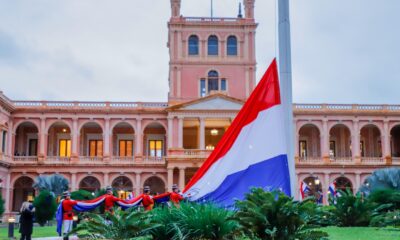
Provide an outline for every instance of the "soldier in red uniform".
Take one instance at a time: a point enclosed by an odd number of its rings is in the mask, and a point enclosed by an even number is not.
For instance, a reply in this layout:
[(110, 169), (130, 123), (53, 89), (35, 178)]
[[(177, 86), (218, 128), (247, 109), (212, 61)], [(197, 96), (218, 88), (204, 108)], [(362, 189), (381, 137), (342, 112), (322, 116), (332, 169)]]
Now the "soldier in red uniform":
[(175, 207), (179, 208), (180, 206), (180, 200), (181, 202), (184, 198), (180, 193), (179, 189), (177, 185), (178, 184), (173, 184), (172, 189), (172, 193), (170, 195), (170, 200)]
[(113, 214), (113, 209), (115, 202), (119, 201), (123, 201), (122, 199), (118, 198), (113, 195), (112, 187), (111, 186), (107, 186), (106, 189), (105, 206), (105, 212), (111, 212), (109, 213)]
[(149, 186), (145, 186), (143, 190), (142, 198), (142, 204), (145, 210), (145, 211), (149, 211), (153, 209), (154, 205), (154, 201), (150, 195), (150, 188)]
[(74, 217), (73, 209), (73, 205), (74, 207), (77, 203), (77, 201), (71, 200), (70, 197), (70, 193), (67, 191), (63, 193), (64, 200), (62, 201), (63, 217), (63, 231), (64, 235), (63, 239), (66, 240), (68, 240), (68, 238), (67, 234), (72, 230), (73, 222), (73, 215)]

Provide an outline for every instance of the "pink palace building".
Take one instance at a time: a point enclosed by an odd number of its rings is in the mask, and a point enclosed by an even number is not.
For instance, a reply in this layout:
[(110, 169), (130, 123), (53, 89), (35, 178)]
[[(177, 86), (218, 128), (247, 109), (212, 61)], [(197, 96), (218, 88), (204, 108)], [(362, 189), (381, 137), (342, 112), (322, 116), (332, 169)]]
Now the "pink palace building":
[[(176, 182), (182, 189), (216, 145), (255, 86), (256, 78), (255, 34), (257, 26), (254, 17), (254, 0), (244, 0), (244, 15), (231, 18), (184, 17), (180, 13), (180, 0), (170, 0), (172, 15), (168, 23), (169, 72), (169, 91), (168, 102), (133, 102), (21, 101), (11, 100), (0, 92), (0, 174), (2, 195), (6, 202), (6, 215), (18, 211), (22, 202), (35, 196), (32, 184), (36, 176), (57, 173), (66, 177), (70, 182), (71, 191), (82, 189), (92, 191), (110, 185), (118, 189), (121, 196), (130, 192), (139, 194), (144, 185), (149, 185), (154, 193), (166, 191)], [(400, 165), (400, 105), (293, 104), (296, 143), (295, 151), (297, 183), (306, 182), (312, 190), (312, 194), (327, 193), (329, 184), (335, 182), (338, 188), (350, 187), (355, 192), (371, 172), (378, 168)]]

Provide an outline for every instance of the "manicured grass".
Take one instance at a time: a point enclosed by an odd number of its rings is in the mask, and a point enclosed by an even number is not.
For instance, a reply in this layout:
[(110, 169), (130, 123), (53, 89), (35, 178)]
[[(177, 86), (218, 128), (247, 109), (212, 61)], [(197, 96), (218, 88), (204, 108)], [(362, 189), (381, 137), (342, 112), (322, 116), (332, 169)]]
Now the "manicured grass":
[[(334, 227), (327, 227), (325, 228), (321, 228), (321, 230), (327, 232), (330, 240), (386, 240), (396, 240), (400, 239), (400, 229), (390, 228), (383, 228), (361, 227), (350, 227), (346, 228)], [(43, 227), (35, 226), (34, 228), (32, 238), (46, 237), (57, 237), (56, 226), (54, 225), (52, 226), (47, 226)], [(7, 239), (8, 233), (7, 227), (0, 227), (0, 239)], [(17, 228), (15, 229), (14, 236), (18, 238), (20, 235)]]
[[(56, 237), (57, 235), (56, 229), (56, 225), (52, 225), (54, 226), (43, 226), (45, 227), (36, 226), (34, 227), (32, 236), (33, 238), (46, 237)], [(1, 227), (0, 230), (0, 239), (7, 239), (8, 235), (8, 228), (6, 227)], [(19, 230), (17, 227), (14, 232), (14, 236), (17, 237), (17, 240), (20, 236)]]
[(396, 240), (400, 239), (400, 229), (390, 228), (384, 228), (362, 227), (349, 227), (345, 228), (335, 227), (328, 227), (320, 229), (329, 234), (329, 239), (332, 240), (389, 240)]

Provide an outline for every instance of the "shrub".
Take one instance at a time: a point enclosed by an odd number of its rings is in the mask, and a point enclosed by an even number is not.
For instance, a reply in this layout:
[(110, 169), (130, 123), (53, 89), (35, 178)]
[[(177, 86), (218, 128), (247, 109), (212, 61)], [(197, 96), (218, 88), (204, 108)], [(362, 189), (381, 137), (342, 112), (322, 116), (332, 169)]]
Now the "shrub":
[(151, 233), (154, 238), (159, 240), (174, 239), (217, 239), (226, 239), (233, 236), (239, 225), (234, 220), (230, 219), (232, 212), (209, 203), (202, 204), (192, 203), (182, 203), (180, 208), (160, 208), (153, 210), (152, 215), (153, 222), (158, 223), (158, 227), (153, 229)]
[(365, 198), (364, 198), (362, 193), (358, 193), (355, 195), (348, 189), (344, 191), (339, 190), (339, 197), (336, 198), (336, 203), (331, 202), (335, 207), (333, 212), (336, 217), (338, 226), (368, 226), (371, 218), (372, 211), (376, 205), (372, 203)]
[(375, 216), (371, 219), (370, 225), (376, 227), (385, 227), (389, 226), (396, 227), (400, 227), (400, 210), (395, 210), (397, 211), (392, 211), (379, 214)]
[(386, 205), (390, 205), (386, 210), (392, 211), (396, 209), (400, 209), (400, 192), (399, 190), (387, 189), (378, 189), (371, 192), (368, 197), (368, 200), (374, 203), (379, 206)]
[(135, 209), (124, 211), (115, 208), (114, 214), (106, 213), (105, 215), (101, 215), (93, 213), (85, 213), (85, 220), (69, 234), (78, 233), (79, 238), (88, 239), (112, 239), (116, 240), (129, 239), (152, 239), (148, 233), (154, 228), (158, 227), (158, 225), (151, 222), (151, 212), (146, 212), (138, 211)]
[(236, 202), (236, 206), (238, 210), (234, 215), (233, 219), (237, 220), (241, 226), (241, 229), (247, 234), (253, 238), (281, 240), (292, 239), (323, 239), (328, 236), (325, 232), (314, 230), (315, 226), (310, 225), (311, 217), (314, 213), (315, 209), (315, 204), (310, 201), (298, 202), (287, 196), (283, 192), (277, 191), (267, 192), (260, 188), (253, 188), (250, 193), (246, 194), (245, 200)]
[(78, 200), (89, 200), (94, 199), (94, 195), (90, 192), (85, 190), (76, 190), (78, 191), (71, 192), (71, 199)]
[(42, 226), (48, 221), (52, 220), (54, 218), (57, 207), (56, 199), (52, 193), (46, 190), (44, 190), (40, 192), (40, 193), (34, 200), (33, 205), (35, 208), (35, 217), (37, 222)]

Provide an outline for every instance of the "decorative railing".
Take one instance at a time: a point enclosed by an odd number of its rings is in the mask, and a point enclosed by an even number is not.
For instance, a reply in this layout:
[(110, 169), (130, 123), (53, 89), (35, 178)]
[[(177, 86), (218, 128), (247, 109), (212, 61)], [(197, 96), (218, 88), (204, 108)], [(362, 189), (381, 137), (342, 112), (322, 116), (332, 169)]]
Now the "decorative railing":
[(343, 111), (384, 111), (382, 110), (391, 111), (400, 111), (400, 105), (387, 105), (365, 104), (293, 104), (293, 108), (296, 110), (314, 110), (318, 111), (318, 110), (322, 111), (326, 110)]
[(45, 160), (45, 163), (69, 163), (70, 161), (70, 157), (66, 157), (54, 156), (47, 156)]
[(35, 164), (38, 160), (38, 157), (36, 156), (14, 156), (13, 159), (15, 162), (26, 163), (30, 163), (34, 162)]
[(13, 104), (18, 107), (23, 107), (27, 108), (32, 107), (36, 108), (40, 107), (45, 108), (56, 108), (54, 107), (61, 108), (112, 108), (110, 109), (117, 108), (115, 109), (122, 108), (163, 108), (168, 107), (168, 103), (162, 102), (95, 102), (89, 101), (79, 102), (73, 101), (75, 102), (63, 101), (13, 101)]
[(299, 157), (299, 163), (310, 164), (314, 164), (323, 163), (323, 159), (320, 157)]
[(116, 156), (112, 156), (111, 159), (111, 163), (134, 163), (134, 157), (126, 157)]
[(171, 157), (188, 157), (203, 158), (207, 158), (210, 154), (213, 151), (211, 150), (192, 149), (172, 149), (168, 151), (168, 156)]
[(79, 156), (79, 162), (84, 163), (99, 163), (103, 162), (103, 157), (99, 156), (94, 157), (90, 156)]
[(144, 158), (144, 162), (147, 163), (165, 163), (165, 156), (145, 156)]
[(385, 162), (383, 158), (381, 157), (362, 157), (361, 160), (362, 163), (369, 164), (384, 164)]
[(392, 157), (392, 164), (398, 165), (399, 163), (400, 165), (400, 157)]
[(188, 22), (236, 22), (242, 19), (238, 18), (223, 18), (205, 17), (183, 17), (182, 19)]
[(349, 164), (353, 163), (352, 157), (330, 157), (330, 162), (334, 164)]

